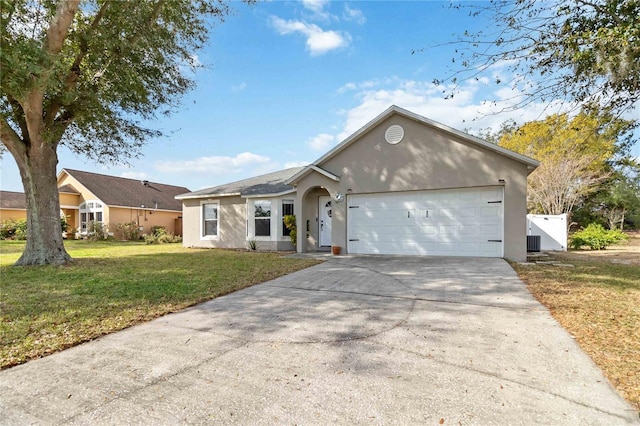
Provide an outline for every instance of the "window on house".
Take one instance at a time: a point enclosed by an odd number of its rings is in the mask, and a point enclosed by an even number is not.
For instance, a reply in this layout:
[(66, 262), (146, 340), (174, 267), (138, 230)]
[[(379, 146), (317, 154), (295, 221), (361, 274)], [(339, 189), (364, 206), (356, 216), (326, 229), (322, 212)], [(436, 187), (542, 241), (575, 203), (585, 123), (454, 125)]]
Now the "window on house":
[(218, 211), (219, 205), (216, 203), (211, 203), (202, 205), (203, 211), (203, 221), (203, 236), (218, 236), (218, 227), (219, 223), (218, 216)]
[(255, 236), (270, 236), (271, 234), (270, 230), (271, 226), (270, 220), (271, 216), (271, 200), (260, 200), (254, 202), (254, 212), (255, 232)]
[(103, 221), (103, 207), (102, 203), (97, 202), (93, 201), (88, 201), (80, 204), (79, 208), (80, 212), (80, 233), (87, 233), (89, 230), (89, 223), (94, 222), (101, 225)]
[(284, 217), (288, 215), (294, 215), (294, 201), (292, 200), (283, 200), (282, 203), (282, 215), (283, 219), (282, 230), (283, 228), (282, 235), (285, 236), (290, 236), (290, 230), (285, 226), (284, 221)]

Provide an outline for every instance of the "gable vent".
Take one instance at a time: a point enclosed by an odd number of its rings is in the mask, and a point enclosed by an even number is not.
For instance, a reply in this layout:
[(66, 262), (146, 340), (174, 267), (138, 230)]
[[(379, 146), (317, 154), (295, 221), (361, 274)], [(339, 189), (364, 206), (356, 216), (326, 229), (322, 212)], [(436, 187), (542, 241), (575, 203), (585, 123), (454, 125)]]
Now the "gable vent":
[(385, 135), (385, 140), (390, 144), (397, 144), (403, 140), (404, 136), (404, 129), (399, 125), (392, 125), (386, 130)]

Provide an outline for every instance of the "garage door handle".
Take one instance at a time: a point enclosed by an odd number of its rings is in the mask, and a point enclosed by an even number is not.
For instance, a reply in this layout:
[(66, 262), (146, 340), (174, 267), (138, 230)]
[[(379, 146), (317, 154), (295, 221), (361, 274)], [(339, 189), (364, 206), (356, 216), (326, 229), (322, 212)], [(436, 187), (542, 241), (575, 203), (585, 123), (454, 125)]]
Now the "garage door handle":
[(359, 241), (359, 239), (349, 239), (350, 242), (355, 241)]
[(492, 239), (488, 240), (488, 242), (502, 242), (502, 240), (495, 239)]

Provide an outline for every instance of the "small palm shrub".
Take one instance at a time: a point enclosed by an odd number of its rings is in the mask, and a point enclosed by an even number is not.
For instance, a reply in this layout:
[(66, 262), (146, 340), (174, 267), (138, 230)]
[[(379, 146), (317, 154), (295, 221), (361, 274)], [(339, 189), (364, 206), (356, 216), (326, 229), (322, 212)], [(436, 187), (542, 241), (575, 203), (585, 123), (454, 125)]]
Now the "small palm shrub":
[(595, 223), (591, 223), (584, 229), (573, 234), (570, 245), (574, 249), (579, 249), (584, 246), (586, 246), (593, 250), (605, 250), (608, 246), (621, 243), (629, 238), (623, 232), (617, 229), (611, 230), (605, 230), (603, 226)]

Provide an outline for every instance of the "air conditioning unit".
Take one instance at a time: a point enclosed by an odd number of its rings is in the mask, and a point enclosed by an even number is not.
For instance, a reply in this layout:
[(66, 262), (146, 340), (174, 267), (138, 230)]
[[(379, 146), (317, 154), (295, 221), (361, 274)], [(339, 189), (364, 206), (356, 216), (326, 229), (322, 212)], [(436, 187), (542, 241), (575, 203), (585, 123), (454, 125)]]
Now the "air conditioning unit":
[(541, 250), (541, 236), (537, 235), (527, 235), (527, 252), (540, 252)]

